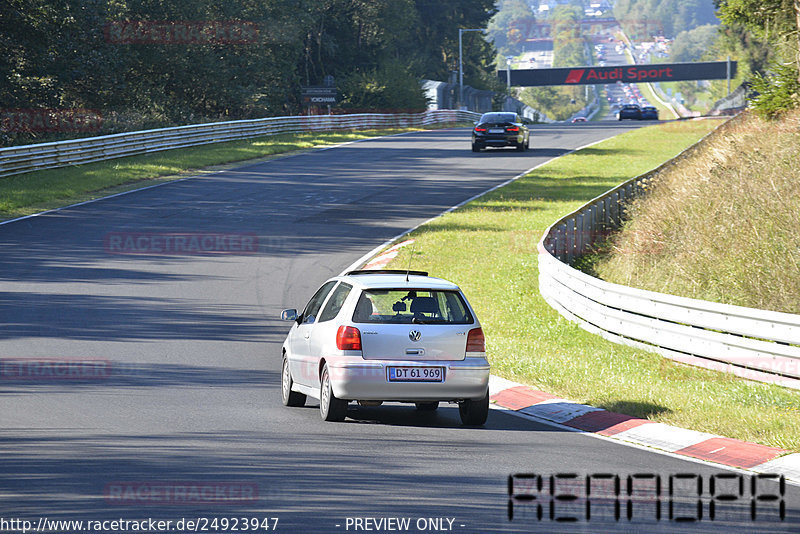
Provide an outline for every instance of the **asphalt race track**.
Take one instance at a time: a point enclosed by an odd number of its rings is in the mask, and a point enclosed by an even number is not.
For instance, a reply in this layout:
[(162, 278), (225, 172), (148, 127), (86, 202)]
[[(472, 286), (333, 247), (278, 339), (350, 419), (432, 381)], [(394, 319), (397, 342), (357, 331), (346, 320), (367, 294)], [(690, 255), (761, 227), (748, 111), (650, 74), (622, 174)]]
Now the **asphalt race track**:
[[(0, 226), (0, 520), (80, 520), (157, 519), (181, 523), (180, 531), (243, 532), (243, 521), (258, 518), (258, 531), (271, 532), (278, 517), (276, 532), (719, 532), (797, 532), (800, 521), (800, 488), (789, 486), (778, 500), (779, 485), (761, 480), (752, 501), (749, 475), (738, 494), (736, 478), (716, 478), (716, 494), (736, 494), (736, 501), (718, 499), (714, 520), (710, 519), (711, 476), (736, 473), (571, 432), (494, 410), (485, 429), (461, 427), (456, 407), (443, 406), (434, 414), (419, 414), (411, 407), (352, 408), (345, 423), (322, 423), (314, 400), (305, 408), (284, 408), (279, 399), (279, 349), (289, 325), (276, 319), (281, 308), (302, 307), (318, 285), (382, 242), (462, 201), (555, 156), (640, 125), (615, 123), (537, 126), (527, 153), (510, 150), (471, 153), (468, 130), (440, 130), (378, 139), (282, 158), (169, 184)], [(588, 474), (620, 476), (621, 490), (591, 493), (591, 517), (586, 520), (586, 500), (557, 499), (546, 491), (550, 475), (577, 473), (578, 479), (558, 478), (556, 496), (570, 486), (580, 492)], [(632, 499), (632, 519), (628, 521), (626, 483), (634, 473), (637, 489), (660, 478), (662, 492)], [(509, 519), (509, 475), (538, 474), (542, 479), (515, 479), (513, 519)], [(187, 244), (207, 237), (216, 254), (198, 253)], [(19, 529), (0, 521), (0, 532)], [(620, 502), (620, 520), (614, 518), (615, 504)], [(781, 501), (786, 519), (779, 520)]]

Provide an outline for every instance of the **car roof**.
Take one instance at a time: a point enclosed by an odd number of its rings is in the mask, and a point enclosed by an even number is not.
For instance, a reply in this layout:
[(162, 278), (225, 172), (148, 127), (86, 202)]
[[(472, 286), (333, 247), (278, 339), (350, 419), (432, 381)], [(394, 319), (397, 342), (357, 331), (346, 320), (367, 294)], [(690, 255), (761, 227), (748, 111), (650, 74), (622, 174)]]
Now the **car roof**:
[(375, 271), (374, 274), (363, 271), (353, 273), (348, 273), (332, 278), (336, 280), (344, 281), (362, 290), (371, 289), (426, 289), (449, 290), (460, 290), (457, 285), (444, 279), (416, 274), (412, 271), (407, 276), (406, 273)]

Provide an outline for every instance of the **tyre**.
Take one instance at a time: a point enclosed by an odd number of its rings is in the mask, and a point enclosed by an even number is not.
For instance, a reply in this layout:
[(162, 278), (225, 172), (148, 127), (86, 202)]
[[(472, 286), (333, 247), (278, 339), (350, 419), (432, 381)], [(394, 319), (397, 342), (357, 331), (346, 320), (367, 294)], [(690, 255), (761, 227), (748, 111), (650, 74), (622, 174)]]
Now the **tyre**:
[(337, 398), (334, 394), (332, 390), (327, 364), (324, 364), (321, 376), (320, 397), (320, 414), (323, 420), (331, 422), (336, 422), (343, 421), (346, 416), (348, 402)]
[(284, 406), (299, 407), (304, 406), (306, 401), (306, 395), (298, 392), (292, 391), (292, 386), (293, 382), (288, 364), (288, 360), (284, 354), (282, 362), (281, 378), (282, 377), (281, 383), (282, 401)]
[(516, 150), (521, 152), (526, 150), (525, 142), (523, 141), (522, 143), (516, 144)]
[(434, 401), (432, 402), (416, 402), (415, 404), (417, 411), (423, 411), (428, 412), (437, 410), (439, 405), (439, 401)]
[(528, 150), (530, 147), (530, 138), (528, 137), (525, 144), (525, 150)]
[(477, 145), (473, 143), (472, 146), (472, 152), (480, 152), (481, 150), (480, 146)]
[(485, 424), (488, 417), (489, 407), (489, 394), (487, 389), (486, 396), (479, 400), (474, 400), (468, 399), (459, 403), (459, 412), (463, 425), (478, 426)]

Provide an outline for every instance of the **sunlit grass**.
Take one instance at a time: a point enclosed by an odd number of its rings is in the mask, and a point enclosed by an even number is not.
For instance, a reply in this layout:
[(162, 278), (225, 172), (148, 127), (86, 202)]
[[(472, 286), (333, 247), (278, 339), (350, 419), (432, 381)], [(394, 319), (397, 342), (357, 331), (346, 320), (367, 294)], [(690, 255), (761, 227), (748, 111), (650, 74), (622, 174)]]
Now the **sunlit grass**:
[(460, 284), (478, 313), (487, 338), (487, 350), (495, 374), (580, 402), (664, 423), (800, 451), (800, 393), (768, 385), (747, 382), (729, 375), (680, 365), (655, 354), (610, 343), (565, 320), (540, 297), (538, 286), (537, 244), (546, 228), (557, 219), (619, 183), (655, 167), (680, 152), (720, 123), (715, 121), (677, 121), (635, 130), (551, 162), (521, 179), (419, 228), (412, 235), (416, 245), (402, 249), (393, 266), (408, 266), (410, 253), (412, 269), (422, 269)]
[(776, 122), (765, 122), (754, 116), (739, 118), (725, 127), (725, 135), (715, 135), (709, 139), (704, 150), (695, 152), (681, 165), (664, 170), (654, 182), (649, 195), (632, 205), (633, 216), (611, 248), (612, 253), (594, 267), (604, 279), (645, 289), (731, 304), (798, 314), (800, 310), (800, 138), (800, 112)]

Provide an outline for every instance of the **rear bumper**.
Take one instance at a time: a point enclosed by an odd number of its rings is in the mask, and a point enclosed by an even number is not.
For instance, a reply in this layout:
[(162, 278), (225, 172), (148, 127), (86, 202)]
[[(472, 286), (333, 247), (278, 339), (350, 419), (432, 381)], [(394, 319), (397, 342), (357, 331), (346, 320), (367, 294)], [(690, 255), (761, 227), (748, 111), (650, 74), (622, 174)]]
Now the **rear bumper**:
[[(425, 401), (448, 401), (483, 398), (486, 394), (490, 371), (489, 362), (484, 358), (466, 358), (459, 361), (359, 361), (347, 360), (329, 361), (328, 366), (332, 389), (337, 398), (349, 400), (373, 400), (406, 402)], [(432, 366), (445, 368), (445, 378), (443, 382), (388, 382), (388, 366), (422, 367)]]
[(499, 135), (495, 136), (477, 136), (473, 137), (473, 144), (480, 146), (500, 147), (507, 146), (516, 146), (522, 143), (525, 137), (521, 136), (502, 136)]

